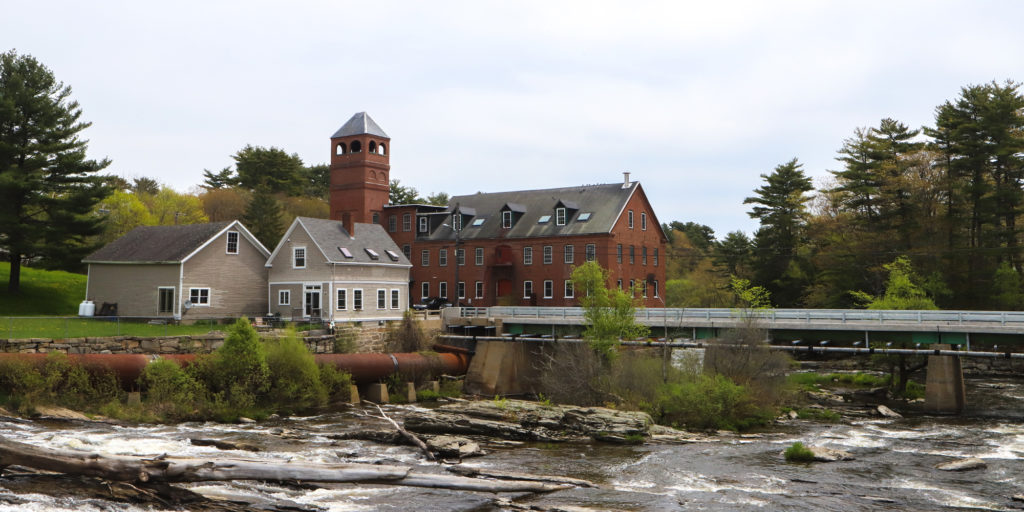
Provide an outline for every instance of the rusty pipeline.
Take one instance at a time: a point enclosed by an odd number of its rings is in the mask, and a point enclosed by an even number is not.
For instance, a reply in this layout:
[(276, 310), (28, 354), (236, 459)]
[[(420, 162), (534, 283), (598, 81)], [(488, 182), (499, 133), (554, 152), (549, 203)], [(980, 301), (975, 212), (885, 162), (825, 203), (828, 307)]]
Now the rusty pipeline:
[[(314, 358), (318, 364), (330, 364), (351, 374), (356, 384), (375, 382), (396, 373), (412, 378), (437, 376), (442, 374), (459, 375), (465, 374), (468, 368), (469, 355), (459, 353), (399, 353), (389, 354), (366, 353), (362, 354), (315, 354)], [(136, 383), (144, 368), (152, 362), (161, 359), (173, 361), (181, 366), (191, 364), (197, 357), (193, 354), (171, 354), (155, 355), (133, 354), (67, 354), (71, 364), (79, 364), (92, 371), (113, 371), (125, 387), (131, 387)], [(45, 367), (47, 354), (0, 353), (0, 363), (11, 362), (22, 362), (41, 368)]]

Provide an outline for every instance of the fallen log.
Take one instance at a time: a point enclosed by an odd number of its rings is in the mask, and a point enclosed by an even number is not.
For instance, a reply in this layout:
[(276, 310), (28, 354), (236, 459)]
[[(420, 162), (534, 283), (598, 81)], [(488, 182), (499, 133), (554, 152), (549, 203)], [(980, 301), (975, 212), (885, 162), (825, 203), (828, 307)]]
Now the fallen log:
[(66, 474), (90, 476), (120, 482), (182, 482), (256, 480), (288, 483), (297, 481), (316, 482), (380, 484), (489, 492), (549, 492), (571, 488), (570, 484), (553, 484), (522, 480), (488, 480), (417, 471), (411, 467), (347, 463), (337, 464), (304, 464), (281, 461), (232, 459), (208, 460), (169, 457), (165, 455), (153, 458), (117, 456), (43, 448), (0, 438), (0, 466), (18, 465)]
[(467, 477), (476, 477), (480, 476), (499, 479), (524, 480), (535, 481), (559, 484), (567, 484), (582, 487), (597, 487), (597, 485), (590, 481), (568, 477), (551, 475), (536, 475), (514, 472), (508, 472), (461, 465), (453, 465), (446, 468), (449, 471)]
[(364, 412), (364, 415), (374, 418), (383, 419), (389, 422), (398, 432), (401, 436), (420, 449), (425, 455), (428, 460), (434, 461), (436, 459), (430, 449), (422, 439), (406, 430), (386, 414), (378, 404), (372, 402), (368, 402), (376, 407), (379, 412), (380, 416), (374, 416)]

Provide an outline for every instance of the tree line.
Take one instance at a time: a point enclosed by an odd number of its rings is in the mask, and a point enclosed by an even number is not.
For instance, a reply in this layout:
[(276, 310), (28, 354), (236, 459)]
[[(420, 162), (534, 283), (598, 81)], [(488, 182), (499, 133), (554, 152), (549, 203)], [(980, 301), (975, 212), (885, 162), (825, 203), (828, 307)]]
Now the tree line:
[(1016, 220), (1024, 213), (1024, 102), (1019, 83), (1009, 82), (964, 86), (958, 97), (935, 107), (934, 125), (913, 129), (896, 119), (884, 118), (875, 126), (855, 129), (837, 150), (837, 168), (816, 188), (796, 157), (761, 175), (762, 182), (744, 202), (760, 225), (751, 238), (737, 230), (718, 240), (709, 227), (693, 222), (673, 222), (664, 226), (670, 238), (667, 301), (672, 306), (732, 306), (737, 300), (729, 285), (732, 278), (746, 279), (769, 292), (776, 307), (840, 308), (863, 307), (884, 303), (893, 308), (938, 306), (943, 308), (1015, 310), (1024, 308), (1022, 234)]

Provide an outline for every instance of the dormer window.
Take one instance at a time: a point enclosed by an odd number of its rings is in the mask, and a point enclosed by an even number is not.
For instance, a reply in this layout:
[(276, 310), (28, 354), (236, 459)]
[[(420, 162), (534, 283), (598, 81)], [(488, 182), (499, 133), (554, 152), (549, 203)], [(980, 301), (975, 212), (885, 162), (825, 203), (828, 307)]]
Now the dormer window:
[(452, 229), (455, 231), (462, 231), (462, 216), (461, 212), (457, 211), (452, 214)]
[(566, 223), (566, 208), (560, 207), (555, 209), (555, 215), (556, 225), (560, 226), (564, 226)]
[(424, 233), (428, 232), (428, 218), (420, 216), (418, 220), (418, 232)]
[(380, 257), (378, 253), (372, 249), (368, 248), (364, 248), (364, 250), (367, 254), (372, 260), (379, 260)]
[(507, 229), (512, 227), (512, 213), (510, 210), (502, 211), (502, 227)]

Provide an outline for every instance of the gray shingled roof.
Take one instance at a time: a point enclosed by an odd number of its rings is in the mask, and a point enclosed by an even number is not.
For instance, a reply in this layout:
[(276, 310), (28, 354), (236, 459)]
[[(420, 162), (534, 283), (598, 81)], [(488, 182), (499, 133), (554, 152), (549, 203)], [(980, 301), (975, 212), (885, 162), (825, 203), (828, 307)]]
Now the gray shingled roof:
[(390, 139), (389, 137), (373, 119), (365, 112), (359, 112), (354, 115), (340, 128), (332, 135), (332, 138), (346, 137), (355, 135), (368, 134)]
[(86, 263), (107, 262), (142, 263), (147, 262), (178, 263), (221, 231), (231, 224), (231, 222), (217, 222), (213, 223), (169, 226), (144, 226), (136, 228), (90, 255), (82, 261)]
[[(327, 257), (330, 262), (337, 263), (380, 263), (412, 265), (382, 226), (374, 224), (354, 223), (355, 238), (350, 237), (340, 221), (303, 217), (297, 217), (299, 221), (313, 240)], [(370, 249), (378, 253), (379, 259), (375, 260), (364, 249)], [(347, 259), (339, 248), (346, 248), (353, 257)], [(385, 252), (389, 250), (398, 256), (398, 261), (394, 260)]]
[[(475, 211), (475, 217), (463, 219), (462, 239), (515, 238), (595, 234), (609, 233), (629, 198), (639, 184), (633, 182), (624, 189), (622, 183), (590, 185), (562, 188), (477, 194), (452, 197), (449, 203), (450, 213), (457, 203), (464, 212), (470, 208)], [(449, 227), (441, 226), (434, 230), (429, 239), (436, 240), (454, 239), (454, 234)], [(511, 229), (501, 229), (501, 211), (507, 209), (515, 212), (516, 219)], [(573, 209), (567, 210), (567, 223), (563, 226), (556, 226), (555, 207), (560, 204)], [(578, 220), (579, 213), (591, 213), (590, 218), (585, 221)], [(481, 226), (473, 226), (473, 220), (485, 218)], [(538, 223), (539, 219), (547, 214), (551, 218), (545, 223)]]

